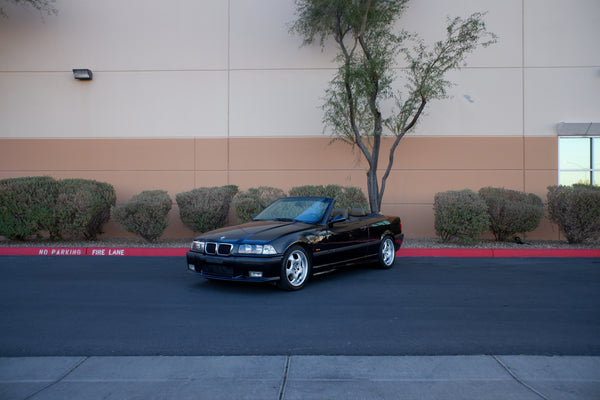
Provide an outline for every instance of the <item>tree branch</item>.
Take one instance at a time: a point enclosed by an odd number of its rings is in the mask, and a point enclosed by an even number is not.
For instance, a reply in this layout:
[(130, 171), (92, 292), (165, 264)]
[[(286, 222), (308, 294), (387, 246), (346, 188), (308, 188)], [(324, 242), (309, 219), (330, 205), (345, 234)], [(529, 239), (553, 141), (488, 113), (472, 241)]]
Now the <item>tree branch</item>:
[(401, 132), (401, 136), (404, 136), (417, 122), (425, 107), (427, 103), (427, 99), (423, 96), (421, 96), (421, 103), (419, 108), (413, 117), (413, 118), (410, 123), (403, 128)]
[(352, 55), (357, 45), (357, 41), (355, 38), (355, 43), (351, 52), (349, 53), (343, 40), (345, 35), (350, 29), (343, 31), (342, 28), (341, 16), (339, 13), (336, 20), (338, 36), (337, 34), (335, 38), (344, 56), (345, 69), (343, 78), (346, 95), (346, 99), (349, 111), (349, 120), (354, 138), (354, 140), (364, 155), (370, 165), (373, 163), (373, 158), (367, 147), (362, 140), (362, 137), (359, 129), (356, 123), (356, 113), (354, 105), (354, 98), (349, 76), (348, 75), (348, 69), (352, 61)]
[(379, 208), (381, 208), (381, 201), (383, 197), (385, 190), (387, 178), (389, 177), (394, 161), (394, 155), (397, 147), (399, 143), (406, 133), (412, 129), (417, 122), (425, 107), (427, 102), (425, 98), (422, 96), (420, 106), (410, 123), (400, 131), (393, 143), (389, 153), (389, 158), (387, 167), (382, 179), (380, 187), (379, 200)]
[(368, 0), (366, 5), (366, 9), (362, 20), (360, 31), (358, 34), (359, 38), (363, 36), (366, 29), (367, 19), (371, 4), (371, 0)]

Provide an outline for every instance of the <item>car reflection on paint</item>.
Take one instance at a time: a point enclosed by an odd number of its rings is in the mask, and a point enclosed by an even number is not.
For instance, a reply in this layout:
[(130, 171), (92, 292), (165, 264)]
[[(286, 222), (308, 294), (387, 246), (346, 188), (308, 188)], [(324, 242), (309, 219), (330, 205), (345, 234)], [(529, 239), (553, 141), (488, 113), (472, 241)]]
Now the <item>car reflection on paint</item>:
[(399, 217), (365, 213), (362, 208), (344, 209), (335, 208), (335, 200), (323, 197), (289, 197), (277, 200), (247, 223), (211, 231), (195, 238), (187, 255), (188, 269), (201, 274), (204, 278), (252, 282), (275, 282), (283, 290), (300, 290), (312, 275), (338, 268), (351, 263), (372, 261), (382, 268), (392, 268), (396, 252), (402, 244), (403, 236)]

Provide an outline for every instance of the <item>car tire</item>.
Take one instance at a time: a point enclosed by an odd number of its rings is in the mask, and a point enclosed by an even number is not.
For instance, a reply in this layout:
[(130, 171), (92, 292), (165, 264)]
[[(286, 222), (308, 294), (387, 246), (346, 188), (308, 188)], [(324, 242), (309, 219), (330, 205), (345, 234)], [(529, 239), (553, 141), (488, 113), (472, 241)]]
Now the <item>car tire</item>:
[(298, 290), (302, 288), (308, 280), (312, 268), (310, 256), (305, 248), (299, 245), (292, 245), (285, 253), (282, 262), (280, 273), (280, 278), (278, 282), (278, 288), (285, 290)]
[(388, 269), (392, 267), (394, 263), (395, 259), (395, 253), (396, 253), (394, 241), (391, 236), (385, 236), (382, 240), (379, 247), (378, 258), (379, 258), (378, 267), (382, 269)]

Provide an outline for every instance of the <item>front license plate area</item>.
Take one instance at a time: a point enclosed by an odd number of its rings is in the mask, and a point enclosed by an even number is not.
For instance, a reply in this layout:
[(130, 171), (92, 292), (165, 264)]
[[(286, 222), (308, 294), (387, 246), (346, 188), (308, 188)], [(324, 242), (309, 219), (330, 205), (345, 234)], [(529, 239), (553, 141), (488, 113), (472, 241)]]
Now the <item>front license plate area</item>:
[(209, 264), (202, 267), (202, 272), (203, 272), (210, 275), (222, 276), (233, 277), (233, 267), (230, 267), (222, 265)]

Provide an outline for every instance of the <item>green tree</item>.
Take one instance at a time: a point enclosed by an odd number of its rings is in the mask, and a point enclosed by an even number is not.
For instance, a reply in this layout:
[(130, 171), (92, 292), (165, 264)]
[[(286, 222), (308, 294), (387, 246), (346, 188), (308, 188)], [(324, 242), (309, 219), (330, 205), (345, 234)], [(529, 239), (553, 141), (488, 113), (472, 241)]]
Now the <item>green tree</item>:
[[(323, 120), (334, 138), (358, 147), (368, 163), (368, 197), (372, 212), (379, 212), (387, 180), (394, 162), (394, 154), (401, 139), (413, 129), (423, 114), (427, 104), (433, 100), (446, 98), (448, 88), (453, 84), (444, 78), (446, 73), (463, 65), (467, 55), (480, 46), (488, 46), (496, 41), (495, 35), (487, 31), (482, 13), (475, 13), (465, 19), (457, 17), (448, 21), (445, 39), (437, 42), (429, 49), (416, 34), (394, 31), (397, 21), (407, 6), (408, 0), (296, 0), (296, 19), (290, 30), (303, 37), (305, 46), (317, 41), (324, 48), (328, 40), (333, 39), (337, 50), (336, 61), (340, 66), (325, 92)], [(385, 135), (393, 138), (386, 168), (380, 182), (377, 175), (382, 139)], [(406, 92), (402, 93), (395, 88), (397, 64), (403, 55), (407, 62), (407, 68), (401, 70), (406, 73)], [(386, 116), (382, 110), (390, 103), (394, 105)]]
[(1, 5), (3, 3), (9, 3), (27, 8), (32, 8), (38, 11), (43, 14), (52, 15), (56, 15), (58, 11), (54, 6), (57, 0), (0, 0), (0, 16), (5, 17), (9, 17), (5, 10)]

